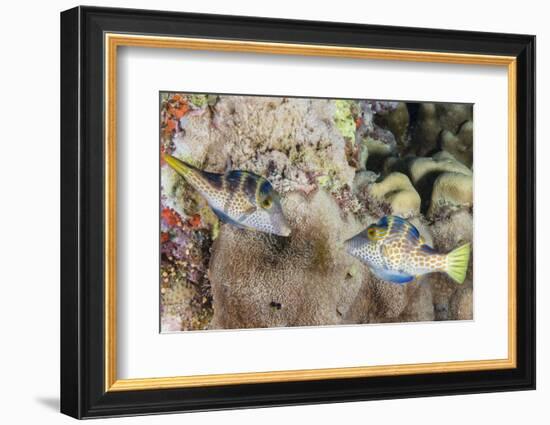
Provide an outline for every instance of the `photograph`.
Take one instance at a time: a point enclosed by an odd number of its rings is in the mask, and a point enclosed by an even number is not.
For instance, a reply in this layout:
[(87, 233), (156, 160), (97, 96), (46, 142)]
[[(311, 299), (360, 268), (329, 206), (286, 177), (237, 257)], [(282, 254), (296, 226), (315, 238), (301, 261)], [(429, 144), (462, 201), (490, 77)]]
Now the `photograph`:
[(232, 329), (359, 325), (382, 323), (426, 322), (474, 319), (473, 232), (474, 104), (393, 100), (345, 99), (164, 91), (159, 93), (160, 185), (159, 222), (160, 273), (160, 329), (162, 333)]

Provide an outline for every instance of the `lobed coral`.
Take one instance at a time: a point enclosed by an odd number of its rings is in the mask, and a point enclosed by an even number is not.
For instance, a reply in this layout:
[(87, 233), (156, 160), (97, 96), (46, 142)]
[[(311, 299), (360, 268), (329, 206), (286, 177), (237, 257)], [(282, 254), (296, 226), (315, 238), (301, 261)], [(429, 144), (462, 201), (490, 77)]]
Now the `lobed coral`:
[(420, 206), (421, 200), (419, 195), (407, 176), (399, 172), (395, 172), (388, 175), (380, 182), (372, 184), (370, 188), (371, 195), (377, 199), (386, 202), (390, 205), (392, 215), (397, 215), (406, 218), (412, 217), (418, 215), (420, 211)]

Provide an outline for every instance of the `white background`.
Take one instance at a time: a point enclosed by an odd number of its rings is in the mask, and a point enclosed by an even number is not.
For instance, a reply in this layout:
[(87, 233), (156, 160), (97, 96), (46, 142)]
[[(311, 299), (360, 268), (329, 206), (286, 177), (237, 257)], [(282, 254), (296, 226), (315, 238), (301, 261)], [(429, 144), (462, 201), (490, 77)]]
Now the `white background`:
[[(118, 298), (118, 378), (139, 378), (206, 374), (384, 365), (507, 358), (507, 269), (502, 267), (502, 258), (507, 258), (508, 223), (506, 214), (495, 215), (495, 211), (507, 211), (507, 184), (494, 185), (495, 180), (507, 182), (507, 123), (507, 67), (410, 63), (404, 67), (400, 62), (327, 58), (203, 52), (133, 48), (123, 48), (119, 55), (118, 126), (117, 152), (118, 164)], [(475, 164), (491, 163), (492, 178), (487, 178), (487, 173), (474, 171), (475, 204), (474, 225), (474, 254), (475, 320), (407, 324), (242, 330), (215, 332), (185, 332), (177, 334), (158, 334), (158, 321), (158, 95), (161, 88), (197, 92), (207, 91), (237, 93), (309, 96), (380, 98), (426, 101), (469, 102), (474, 104)], [(218, 80), (221, 69), (232, 78)], [(219, 357), (219, 347), (223, 347), (223, 358)]]
[[(0, 178), (2, 191), (0, 230), (2, 257), (0, 279), (3, 289), (0, 305), (1, 346), (0, 355), (0, 420), (7, 424), (30, 423), (69, 423), (70, 419), (58, 414), (59, 348), (59, 73), (59, 11), (76, 5), (68, 1), (45, 2), (5, 2), (1, 13), (2, 66), (0, 82), (1, 128)], [(545, 124), (550, 108), (547, 98), (549, 86), (546, 76), (550, 75), (550, 33), (543, 1), (483, 2), (466, 0), (445, 5), (440, 1), (395, 0), (390, 3), (341, 0), (337, 2), (289, 1), (258, 2), (211, 0), (207, 2), (157, 1), (96, 1), (97, 5), (149, 8), (310, 19), (492, 31), (535, 33), (538, 38), (538, 102), (539, 132), (538, 217), (550, 215), (548, 198), (543, 195), (550, 181), (550, 168), (541, 161), (550, 156), (550, 131)], [(503, 424), (532, 423), (547, 423), (549, 416), (547, 405), (550, 395), (549, 291), (543, 263), (550, 255), (548, 226), (542, 227), (542, 219), (538, 234), (539, 272), (537, 301), (538, 335), (538, 391), (532, 392), (490, 394), (283, 408), (144, 417), (111, 420), (110, 423), (160, 423), (219, 424), (296, 423), (303, 421), (331, 424), (342, 422), (456, 424), (487, 422)]]

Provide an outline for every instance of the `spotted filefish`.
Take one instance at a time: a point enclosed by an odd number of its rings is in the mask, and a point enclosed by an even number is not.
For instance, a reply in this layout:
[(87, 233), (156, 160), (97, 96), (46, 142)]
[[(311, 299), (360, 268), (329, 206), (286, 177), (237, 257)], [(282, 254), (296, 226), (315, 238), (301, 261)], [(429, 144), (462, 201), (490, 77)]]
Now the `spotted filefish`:
[(283, 214), (279, 195), (268, 180), (251, 172), (236, 170), (229, 171), (224, 174), (211, 173), (201, 170), (170, 155), (165, 155), (164, 160), (196, 190), (203, 196), (213, 211), (221, 221), (245, 229), (251, 229), (282, 236), (289, 236), (291, 231)]
[(456, 283), (463, 283), (465, 279), (470, 255), (470, 243), (465, 244), (446, 254), (439, 253), (426, 243), (415, 226), (401, 217), (395, 216), (386, 216), (360, 233), (344, 242), (347, 252), (367, 265), (374, 275), (383, 280), (395, 283), (402, 284), (409, 282), (421, 275), (436, 272), (442, 272), (448, 274)]

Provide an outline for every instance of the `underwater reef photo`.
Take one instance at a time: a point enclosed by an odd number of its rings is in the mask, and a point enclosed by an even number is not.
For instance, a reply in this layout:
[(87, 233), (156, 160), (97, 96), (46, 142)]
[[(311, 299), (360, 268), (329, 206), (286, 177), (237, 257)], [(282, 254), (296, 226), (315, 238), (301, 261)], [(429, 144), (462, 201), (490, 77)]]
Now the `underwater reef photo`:
[(160, 168), (160, 331), (165, 332), (223, 329), (267, 328), (418, 322), (473, 319), (473, 104), (465, 104), (356, 99), (335, 99), (173, 92), (159, 93)]

